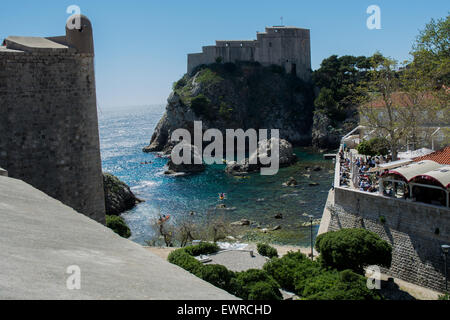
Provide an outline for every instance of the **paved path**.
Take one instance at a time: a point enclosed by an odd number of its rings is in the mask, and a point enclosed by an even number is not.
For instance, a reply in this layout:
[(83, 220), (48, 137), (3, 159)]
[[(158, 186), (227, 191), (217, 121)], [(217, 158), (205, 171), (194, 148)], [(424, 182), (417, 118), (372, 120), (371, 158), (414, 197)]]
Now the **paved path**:
[[(153, 254), (136, 243), (120, 237), (109, 229), (66, 206), (22, 181), (0, 176), (0, 299), (189, 299), (208, 299), (227, 300), (236, 298)], [(66, 274), (67, 268), (74, 265), (79, 266), (81, 270), (81, 290), (68, 290), (66, 284), (69, 274)]]

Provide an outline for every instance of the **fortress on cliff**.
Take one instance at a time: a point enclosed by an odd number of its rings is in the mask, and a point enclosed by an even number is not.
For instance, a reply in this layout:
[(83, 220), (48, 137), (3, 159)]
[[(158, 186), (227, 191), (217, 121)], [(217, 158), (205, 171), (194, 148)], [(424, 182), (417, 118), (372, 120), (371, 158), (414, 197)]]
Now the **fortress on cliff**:
[(286, 72), (295, 74), (301, 79), (308, 82), (311, 76), (311, 60), (310, 37), (310, 30), (295, 27), (279, 26), (266, 27), (265, 32), (257, 33), (257, 40), (226, 40), (216, 41), (216, 45), (203, 47), (202, 53), (198, 53), (188, 54), (188, 66), (187, 70), (189, 74), (199, 65), (214, 63), (220, 61), (225, 63), (229, 62), (248, 61), (259, 62), (262, 66), (278, 65), (283, 67)]
[(94, 50), (92, 28), (90, 21), (85, 16), (79, 16), (81, 24), (73, 29), (66, 26), (66, 35), (55, 37), (25, 37), (11, 36), (5, 39), (0, 47), (0, 166), (7, 170), (10, 177), (21, 179), (76, 210), (101, 223), (105, 223), (105, 208), (99, 142), (94, 65)]

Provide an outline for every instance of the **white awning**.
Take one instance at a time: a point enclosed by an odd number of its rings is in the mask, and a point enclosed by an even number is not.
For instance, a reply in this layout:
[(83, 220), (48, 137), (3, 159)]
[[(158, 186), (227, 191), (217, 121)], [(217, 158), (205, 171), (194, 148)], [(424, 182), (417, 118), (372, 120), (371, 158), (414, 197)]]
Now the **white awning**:
[(446, 165), (444, 166), (440, 166), (442, 167), (430, 171), (416, 176), (411, 179), (411, 181), (415, 181), (421, 179), (425, 180), (429, 180), (437, 182), (443, 187), (446, 188), (450, 188), (450, 165)]
[(425, 160), (418, 162), (414, 163), (391, 170), (387, 173), (390, 174), (397, 175), (409, 182), (413, 177), (427, 173), (431, 171), (442, 167), (442, 165), (436, 162), (429, 160)]
[(391, 162), (381, 164), (374, 168), (370, 168), (369, 172), (373, 172), (387, 170), (400, 167), (411, 163), (413, 162), (413, 160), (407, 159), (402, 159), (404, 160), (399, 160)]

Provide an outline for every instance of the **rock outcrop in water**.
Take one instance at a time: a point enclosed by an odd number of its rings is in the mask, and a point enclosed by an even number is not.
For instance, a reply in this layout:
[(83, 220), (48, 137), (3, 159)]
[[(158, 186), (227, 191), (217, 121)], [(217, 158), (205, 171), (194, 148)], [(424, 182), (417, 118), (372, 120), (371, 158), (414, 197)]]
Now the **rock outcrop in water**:
[[(182, 141), (178, 146), (181, 149), (180, 156), (182, 156), (184, 151), (188, 151), (190, 158), (190, 164), (186, 163), (176, 164), (174, 163), (173, 159), (169, 159), (168, 164), (168, 168), (169, 170), (165, 172), (165, 174), (184, 173), (196, 173), (201, 172), (205, 170), (205, 166), (203, 163), (202, 155), (196, 146), (187, 143)], [(169, 149), (172, 150), (172, 148)]]
[(128, 185), (121, 181), (115, 176), (109, 173), (103, 173), (103, 180), (105, 200), (105, 207), (107, 215), (119, 215), (124, 212), (133, 208), (134, 206), (143, 201), (136, 197), (130, 189)]
[(313, 105), (314, 93), (310, 84), (305, 83), (295, 76), (284, 72), (282, 68), (274, 66), (270, 67), (263, 67), (256, 63), (246, 63), (242, 62), (237, 64), (230, 63), (201, 66), (175, 83), (172, 92), (169, 97), (165, 113), (156, 128), (149, 145), (143, 149), (144, 152), (163, 151), (170, 148), (170, 137), (172, 132), (179, 128), (185, 128), (193, 134), (193, 121), (202, 121), (204, 130), (211, 128), (217, 128), (224, 134), (226, 129), (280, 129), (280, 137), (298, 145), (310, 145), (313, 113)]
[(261, 163), (260, 159), (266, 157), (270, 154), (272, 148), (275, 142), (277, 142), (279, 146), (279, 167), (285, 167), (290, 165), (296, 162), (297, 158), (293, 151), (292, 144), (285, 140), (281, 139), (272, 138), (270, 139), (264, 139), (258, 143), (258, 149), (253, 152), (248, 159), (245, 159), (239, 162), (234, 161), (228, 162), (225, 171), (230, 174), (238, 176), (248, 174), (248, 173), (257, 171), (264, 167), (268, 167), (270, 165), (265, 165)]

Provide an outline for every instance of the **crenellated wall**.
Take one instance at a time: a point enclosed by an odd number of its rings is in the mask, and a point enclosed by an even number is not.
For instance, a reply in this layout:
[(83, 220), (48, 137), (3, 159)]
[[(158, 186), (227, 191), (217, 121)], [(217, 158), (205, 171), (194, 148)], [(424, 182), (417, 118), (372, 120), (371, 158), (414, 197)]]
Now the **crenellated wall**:
[(311, 75), (311, 62), (310, 31), (307, 29), (280, 26), (266, 28), (266, 32), (258, 33), (257, 40), (226, 40), (216, 41), (216, 46), (206, 46), (202, 48), (202, 53), (188, 54), (188, 66), (187, 70), (190, 74), (198, 65), (215, 63), (218, 57), (224, 62), (252, 61), (261, 63), (263, 66), (278, 65), (284, 68), (287, 73), (293, 73), (303, 80), (309, 82)]

